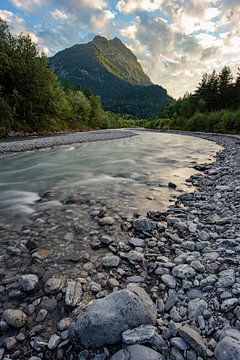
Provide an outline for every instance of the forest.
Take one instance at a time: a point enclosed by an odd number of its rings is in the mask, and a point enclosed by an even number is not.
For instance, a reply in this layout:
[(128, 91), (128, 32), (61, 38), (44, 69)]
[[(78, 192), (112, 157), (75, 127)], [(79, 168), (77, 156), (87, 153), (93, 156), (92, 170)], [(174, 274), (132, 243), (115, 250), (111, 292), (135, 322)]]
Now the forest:
[(12, 131), (21, 133), (42, 133), (60, 131), (80, 130), (123, 127), (127, 125), (132, 127), (135, 123), (123, 118), (119, 115), (104, 111), (99, 96), (94, 96), (90, 88), (83, 92), (76, 87), (66, 84), (62, 86), (53, 70), (49, 68), (46, 56), (38, 51), (37, 47), (28, 36), (22, 34), (17, 36), (12, 34), (6, 22), (0, 19), (0, 136), (4, 136), (8, 134)]
[(195, 91), (191, 94), (185, 94), (185, 96), (164, 107), (158, 116), (146, 122), (144, 126), (149, 128), (172, 129), (191, 131), (219, 132), (224, 133), (240, 133), (240, 68), (235, 78), (233, 75), (230, 67), (226, 66), (219, 72), (214, 71), (209, 74), (205, 73), (202, 78)]

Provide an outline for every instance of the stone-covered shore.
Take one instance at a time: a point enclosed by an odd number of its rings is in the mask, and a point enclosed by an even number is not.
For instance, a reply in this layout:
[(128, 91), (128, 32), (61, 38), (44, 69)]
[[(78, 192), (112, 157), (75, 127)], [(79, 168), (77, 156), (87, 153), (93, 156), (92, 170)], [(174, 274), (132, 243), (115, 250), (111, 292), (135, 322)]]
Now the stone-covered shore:
[[(4, 226), (0, 227), (0, 318), (0, 359), (38, 360), (42, 359), (117, 360), (215, 360), (240, 360), (240, 141), (239, 137), (204, 134), (193, 134), (216, 142), (224, 147), (213, 164), (200, 164), (195, 168), (200, 171), (187, 180), (197, 188), (194, 192), (181, 194), (167, 211), (150, 210), (145, 217), (117, 215), (105, 206), (97, 204), (88, 199), (84, 205), (93, 225), (86, 230), (74, 215), (74, 209), (78, 204), (75, 198), (59, 207), (48, 207), (47, 203), (54, 202), (50, 193), (43, 198), (37, 213), (33, 214), (33, 222), (19, 230), (12, 230)], [(62, 259), (52, 258), (50, 249), (42, 248), (43, 239), (56, 242), (61, 235), (67, 241), (90, 238), (90, 246), (82, 254)]]

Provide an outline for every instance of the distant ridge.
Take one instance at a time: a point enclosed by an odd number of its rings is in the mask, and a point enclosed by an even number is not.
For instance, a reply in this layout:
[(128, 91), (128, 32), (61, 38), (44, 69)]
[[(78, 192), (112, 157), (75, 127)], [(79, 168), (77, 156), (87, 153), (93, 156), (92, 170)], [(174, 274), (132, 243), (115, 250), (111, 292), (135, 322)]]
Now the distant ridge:
[(120, 39), (116, 38), (109, 40), (101, 36), (96, 36), (92, 41), (86, 44), (78, 44), (59, 52), (49, 59), (50, 66), (54, 68), (58, 76), (63, 83), (68, 81), (74, 85), (79, 85), (82, 90), (91, 87), (95, 95), (100, 95), (104, 108), (111, 111), (135, 116), (144, 118), (159, 114), (161, 107), (172, 100), (165, 89), (158, 85), (154, 85), (149, 78), (144, 72), (136, 57), (129, 48), (124, 45)]

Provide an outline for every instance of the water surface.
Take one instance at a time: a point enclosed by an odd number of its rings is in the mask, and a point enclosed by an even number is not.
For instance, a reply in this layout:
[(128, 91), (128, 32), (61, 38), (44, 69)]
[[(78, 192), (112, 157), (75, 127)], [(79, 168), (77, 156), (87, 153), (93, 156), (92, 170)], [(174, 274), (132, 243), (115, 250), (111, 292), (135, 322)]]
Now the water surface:
[(171, 134), (141, 132), (137, 136), (118, 140), (87, 143), (58, 147), (54, 149), (42, 150), (5, 156), (1, 156), (0, 161), (0, 223), (10, 224), (21, 223), (31, 218), (31, 214), (35, 209), (36, 205), (44, 193), (51, 191), (55, 200), (65, 202), (72, 197), (97, 199), (106, 200), (108, 206), (118, 207), (119, 211), (131, 214), (135, 212), (143, 214), (150, 209), (164, 209), (169, 203), (170, 197), (178, 192), (167, 187), (169, 181), (176, 183), (179, 191), (185, 191), (189, 189), (185, 182), (186, 178), (195, 172), (190, 166), (197, 162), (212, 161), (215, 153), (221, 148), (212, 142), (194, 137)]

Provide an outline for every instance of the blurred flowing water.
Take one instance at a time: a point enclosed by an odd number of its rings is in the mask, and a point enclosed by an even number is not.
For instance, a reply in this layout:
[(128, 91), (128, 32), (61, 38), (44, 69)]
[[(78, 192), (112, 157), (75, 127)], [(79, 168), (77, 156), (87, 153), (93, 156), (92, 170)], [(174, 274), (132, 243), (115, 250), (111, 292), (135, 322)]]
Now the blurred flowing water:
[(93, 142), (59, 147), (52, 149), (1, 156), (0, 161), (0, 224), (12, 224), (26, 220), (30, 218), (36, 203), (45, 192), (52, 191), (59, 193), (59, 199), (65, 199), (74, 194), (81, 197), (89, 193), (93, 199), (98, 198), (105, 199), (113, 206), (117, 205), (120, 210), (131, 213), (137, 211), (143, 214), (146, 210), (165, 208), (169, 203), (170, 196), (178, 193), (167, 186), (169, 181), (176, 183), (181, 191), (189, 190), (184, 180), (196, 171), (189, 166), (197, 162), (212, 162), (214, 155), (221, 148), (212, 142), (194, 137), (171, 134), (141, 132), (137, 136), (118, 140)]

